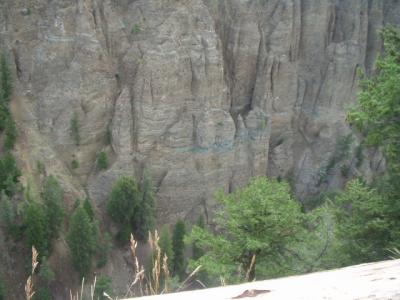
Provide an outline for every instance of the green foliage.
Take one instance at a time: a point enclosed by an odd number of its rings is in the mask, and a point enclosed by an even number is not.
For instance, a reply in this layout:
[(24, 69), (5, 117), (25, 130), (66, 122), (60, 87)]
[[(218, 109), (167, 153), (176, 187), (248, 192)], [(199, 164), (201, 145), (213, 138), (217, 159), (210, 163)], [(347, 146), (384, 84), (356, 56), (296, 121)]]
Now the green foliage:
[(0, 210), (0, 214), (1, 222), (6, 228), (9, 234), (10, 230), (15, 223), (16, 221), (16, 214), (15, 209), (11, 202), (9, 198), (5, 193), (3, 190), (1, 195)]
[(132, 26), (131, 33), (133, 34), (137, 34), (141, 32), (141, 29), (139, 24), (135, 24)]
[(107, 169), (108, 167), (108, 161), (107, 154), (103, 151), (101, 151), (98, 156), (97, 161), (97, 165), (98, 169), (103, 170)]
[(135, 235), (138, 239), (143, 240), (147, 240), (148, 233), (154, 229), (155, 217), (154, 188), (150, 177), (147, 172), (145, 172), (141, 188), (141, 199), (139, 205), (139, 211), (135, 218), (134, 223)]
[(174, 254), (173, 250), (172, 241), (169, 229), (167, 226), (164, 226), (161, 231), (160, 238), (158, 244), (160, 248), (161, 252), (161, 258), (162, 260), (165, 255), (168, 257), (168, 267), (170, 271), (173, 270), (173, 264)]
[(10, 101), (12, 93), (12, 77), (10, 69), (9, 69), (6, 57), (4, 53), (1, 53), (0, 56), (0, 103), (2, 104), (6, 104)]
[(134, 232), (135, 237), (142, 240), (146, 239), (149, 230), (153, 229), (154, 225), (154, 191), (149, 177), (146, 174), (140, 191), (134, 178), (130, 177), (122, 177), (115, 183), (113, 187), (107, 203), (107, 212), (115, 223), (118, 224), (120, 229), (117, 238), (120, 242), (127, 242), (129, 239), (130, 233)]
[(43, 203), (45, 207), (46, 219), (46, 223), (48, 230), (48, 235), (50, 240), (58, 237), (59, 231), (62, 224), (64, 214), (63, 203), (63, 191), (56, 178), (52, 176), (48, 176), (45, 181), (43, 187), (42, 193), (42, 197)]
[[(264, 178), (254, 178), (247, 187), (240, 189), (229, 195), (219, 192), (216, 196), (222, 207), (222, 211), (217, 214), (216, 223), (218, 230), (216, 234), (194, 225), (191, 235), (186, 241), (191, 243), (195, 242), (206, 253), (191, 265), (201, 264), (210, 276), (217, 280), (222, 276), (228, 282), (233, 282), (244, 279), (244, 272), (249, 269), (253, 255), (256, 255), (256, 263), (249, 278), (281, 275), (289, 273), (283, 266), (291, 254), (290, 247), (304, 232), (304, 218), (300, 206), (291, 196), (288, 184)], [(238, 266), (240, 271), (238, 275)]]
[(33, 245), (36, 248), (40, 256), (47, 256), (48, 252), (48, 241), (47, 232), (46, 215), (44, 210), (41, 205), (34, 201), (30, 201), (27, 206), (24, 212), (24, 224), (26, 228), (25, 233), (27, 239), (27, 243), (30, 250)]
[(42, 175), (45, 175), (46, 171), (44, 163), (40, 161), (37, 161), (36, 164), (37, 172)]
[(172, 240), (173, 250), (173, 274), (177, 276), (182, 280), (185, 275), (185, 249), (184, 238), (186, 233), (185, 224), (182, 220), (178, 220), (174, 227)]
[(10, 153), (6, 153), (3, 157), (0, 158), (0, 191), (5, 191), (5, 192), (8, 196), (12, 196), (13, 192), (13, 185), (19, 182), (19, 178), (21, 175), (21, 173), (17, 166), (14, 156)]
[(111, 193), (108, 199), (107, 206), (107, 211), (113, 221), (119, 225), (121, 229), (125, 226), (130, 224), (132, 217), (137, 213), (139, 206), (140, 198), (140, 194), (138, 186), (136, 181), (131, 177), (121, 177), (113, 186)]
[(86, 198), (83, 203), (83, 207), (86, 211), (86, 212), (88, 215), (90, 219), (90, 221), (93, 221), (94, 219), (94, 212), (89, 198)]
[(14, 121), (11, 117), (9, 117), (6, 122), (5, 132), (4, 147), (5, 150), (8, 151), (13, 149), (17, 138), (17, 129), (16, 125)]
[(112, 281), (110, 277), (109, 276), (101, 275), (97, 280), (94, 293), (94, 299), (99, 300), (105, 300), (110, 299), (103, 295), (104, 292), (108, 294), (110, 297), (112, 294)]
[(80, 138), (80, 124), (78, 114), (75, 112), (72, 117), (70, 123), (70, 133), (71, 137), (75, 143), (76, 147), (80, 145), (81, 136)]
[(55, 279), (55, 274), (50, 265), (46, 257), (42, 257), (41, 262), (39, 266), (40, 270), (39, 271), (39, 276), (42, 281), (47, 285), (54, 281)]
[(374, 261), (387, 258), (387, 248), (391, 242), (391, 223), (387, 216), (387, 212), (391, 209), (387, 204), (385, 196), (380, 194), (375, 190), (368, 187), (359, 180), (353, 180), (348, 183), (344, 192), (340, 193), (335, 199), (335, 212), (337, 237), (342, 243), (339, 251), (348, 256), (348, 260), (343, 264), (355, 264), (365, 262)]
[(348, 116), (349, 121), (365, 134), (365, 141), (367, 145), (378, 146), (382, 146), (388, 160), (392, 171), (400, 172), (400, 145), (398, 141), (400, 140), (400, 87), (399, 83), (400, 71), (400, 30), (392, 27), (383, 29), (382, 34), (385, 51), (384, 55), (378, 58), (376, 63), (377, 69), (377, 74), (368, 80), (364, 75), (361, 81), (361, 91), (358, 98), (359, 101), (358, 106), (351, 110)]
[(49, 289), (50, 288), (44, 287), (40, 287), (35, 293), (33, 296), (33, 300), (53, 300), (53, 298)]
[(98, 259), (97, 263), (97, 267), (100, 268), (104, 267), (106, 265), (110, 251), (111, 251), (112, 243), (111, 236), (107, 233), (105, 233), (103, 237), (103, 239), (99, 244), (97, 250)]
[(0, 278), (0, 300), (5, 300), (6, 298), (6, 287), (4, 282), (1, 276)]
[[(205, 253), (202, 248), (198, 246), (196, 242), (193, 242), (192, 247), (192, 257), (195, 261), (196, 260), (203, 256)], [(202, 215), (200, 215), (195, 225), (201, 229), (205, 229), (205, 223), (204, 216)]]
[(88, 274), (92, 264), (92, 259), (95, 252), (96, 244), (96, 234), (95, 229), (85, 209), (80, 205), (75, 211), (72, 216), (68, 233), (67, 238), (67, 242), (71, 253), (73, 265), (78, 272), (81, 278)]
[(78, 169), (80, 165), (78, 160), (77, 159), (73, 159), (71, 162), (71, 167), (73, 170)]

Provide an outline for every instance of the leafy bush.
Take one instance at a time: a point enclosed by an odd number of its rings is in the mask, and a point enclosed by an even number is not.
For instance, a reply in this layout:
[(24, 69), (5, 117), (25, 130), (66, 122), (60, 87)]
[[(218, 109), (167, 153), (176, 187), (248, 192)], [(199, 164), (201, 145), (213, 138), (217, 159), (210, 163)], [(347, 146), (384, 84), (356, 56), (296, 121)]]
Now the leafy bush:
[(110, 277), (109, 276), (101, 275), (98, 279), (96, 283), (94, 294), (95, 299), (100, 300), (105, 300), (110, 299), (103, 295), (104, 292), (108, 294), (110, 297), (112, 294), (112, 281)]
[(5, 192), (8, 196), (12, 196), (13, 192), (12, 190), (13, 184), (15, 184), (19, 182), (19, 178), (21, 175), (21, 173), (17, 166), (16, 161), (14, 157), (11, 153), (7, 153), (2, 157), (0, 159), (0, 191), (5, 191)]
[(6, 57), (4, 53), (1, 53), (0, 56), (0, 103), (2, 104), (6, 104), (10, 101), (12, 93), (12, 77), (10, 69), (9, 69)]
[(70, 134), (77, 147), (78, 145), (79, 147), (81, 138), (80, 135), (80, 126), (78, 114), (75, 112), (72, 117), (70, 123)]
[(100, 170), (104, 170), (108, 168), (108, 161), (107, 154), (103, 151), (101, 151), (98, 156), (97, 161), (97, 166)]
[(71, 161), (71, 167), (73, 170), (78, 169), (80, 165), (78, 160), (74, 159)]
[(4, 147), (6, 151), (12, 150), (14, 147), (17, 137), (17, 129), (16, 125), (14, 121), (11, 117), (9, 117), (6, 123), (5, 134)]

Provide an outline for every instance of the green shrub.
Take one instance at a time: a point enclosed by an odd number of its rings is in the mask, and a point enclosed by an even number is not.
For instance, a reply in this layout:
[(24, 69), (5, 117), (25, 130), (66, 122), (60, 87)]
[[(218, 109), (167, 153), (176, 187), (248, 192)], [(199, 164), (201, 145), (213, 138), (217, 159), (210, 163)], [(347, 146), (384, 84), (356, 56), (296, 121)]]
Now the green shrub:
[(17, 138), (17, 129), (16, 125), (14, 121), (10, 116), (6, 124), (5, 133), (4, 147), (6, 151), (9, 151), (13, 149)]
[(103, 170), (107, 169), (108, 167), (108, 159), (107, 154), (103, 151), (101, 151), (98, 156), (97, 159), (97, 165), (98, 169)]
[(0, 159), (0, 191), (5, 191), (5, 192), (8, 196), (12, 196), (13, 192), (13, 188), (12, 190), (13, 184), (19, 183), (19, 178), (21, 175), (21, 173), (17, 166), (16, 161), (14, 157), (11, 153), (7, 153), (2, 157)]
[(72, 117), (70, 123), (70, 133), (71, 137), (75, 143), (76, 147), (80, 145), (81, 136), (80, 138), (80, 126), (78, 114), (75, 112)]
[(0, 56), (0, 103), (2, 104), (6, 104), (10, 101), (12, 93), (13, 86), (12, 85), (12, 75), (10, 69), (9, 69), (6, 57), (4, 53), (1, 53)]
[(86, 198), (83, 203), (83, 207), (86, 211), (91, 221), (95, 220), (94, 219), (94, 212), (89, 198)]
[(94, 296), (96, 300), (105, 300), (109, 299), (108, 297), (104, 296), (104, 292), (108, 294), (110, 297), (112, 294), (112, 281), (110, 277), (109, 276), (101, 275), (100, 275), (96, 283), (95, 291), (94, 292)]
[(74, 170), (79, 168), (79, 164), (80, 165), (78, 160), (74, 159), (71, 161), (71, 168)]
[(3, 279), (2, 278), (1, 276), (0, 278), (0, 300), (5, 300), (6, 298), (6, 286)]
[(50, 288), (44, 287), (40, 287), (34, 294), (32, 299), (35, 300), (53, 300), (53, 298), (49, 289)]
[(137, 34), (141, 32), (141, 29), (139, 24), (134, 24), (132, 27), (131, 33), (133, 34)]

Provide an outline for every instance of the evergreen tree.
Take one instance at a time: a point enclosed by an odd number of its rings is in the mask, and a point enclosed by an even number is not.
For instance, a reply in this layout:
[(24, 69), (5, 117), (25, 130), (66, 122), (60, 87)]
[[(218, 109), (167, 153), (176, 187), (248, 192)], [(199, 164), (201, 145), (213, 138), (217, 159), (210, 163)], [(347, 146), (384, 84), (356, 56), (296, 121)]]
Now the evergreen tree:
[[(192, 256), (194, 260), (196, 260), (200, 258), (200, 257), (204, 255), (204, 250), (200, 247), (198, 246), (196, 242), (193, 242), (192, 247)], [(197, 221), (196, 226), (201, 229), (205, 229), (205, 223), (204, 216), (202, 215), (200, 215)]]
[(34, 245), (38, 252), (40, 256), (47, 256), (48, 252), (48, 244), (47, 231), (46, 216), (44, 211), (41, 205), (34, 201), (30, 201), (27, 205), (26, 209), (24, 213), (24, 224), (26, 228), (25, 233), (27, 238), (27, 242), (30, 250)]
[(4, 53), (1, 53), (0, 56), (0, 103), (2, 104), (6, 104), (10, 101), (12, 93), (12, 77), (10, 69), (9, 69), (6, 57)]
[(86, 198), (83, 203), (83, 207), (86, 211), (91, 221), (95, 220), (94, 219), (94, 212), (89, 198)]
[[(237, 282), (237, 280), (271, 277), (292, 274), (289, 267), (297, 264), (302, 258), (298, 259), (297, 254), (292, 248), (295, 243), (302, 239), (305, 231), (305, 217), (301, 210), (300, 204), (292, 198), (289, 185), (286, 183), (261, 177), (252, 179), (249, 185), (230, 194), (224, 194), (222, 191), (216, 194), (217, 201), (221, 204), (221, 209), (217, 214), (215, 221), (217, 230), (215, 233), (197, 226), (193, 227), (191, 235), (187, 238), (187, 242), (194, 243), (206, 252), (195, 263), (191, 263), (191, 268), (202, 264), (210, 280), (217, 281), (221, 276), (228, 282)], [(252, 266), (251, 261), (255, 255), (257, 261)], [(249, 269), (249, 278), (244, 276)]]
[(59, 233), (60, 228), (62, 224), (64, 212), (63, 207), (63, 191), (56, 178), (52, 176), (48, 176), (45, 180), (42, 193), (42, 197), (45, 208), (47, 222), (47, 226), (49, 234), (49, 239), (53, 239), (57, 237)]
[(13, 189), (11, 185), (14, 183), (18, 183), (21, 173), (17, 166), (16, 161), (14, 157), (11, 153), (7, 153), (2, 157), (0, 159), (0, 191), (5, 191), (5, 192), (8, 196), (12, 196), (13, 194)]
[(184, 239), (186, 232), (185, 228), (185, 224), (182, 220), (178, 220), (174, 227), (173, 235), (172, 239), (173, 247), (173, 274), (178, 276), (182, 280), (185, 274), (185, 248)]
[(5, 300), (6, 298), (6, 287), (4, 282), (2, 278), (0, 276), (0, 300)]
[(104, 292), (111, 296), (112, 292), (112, 281), (110, 277), (109, 276), (101, 275), (98, 279), (96, 283), (94, 294), (96, 300), (105, 300), (109, 299), (108, 297), (104, 296)]
[(174, 258), (173, 254), (172, 241), (169, 229), (167, 226), (164, 226), (161, 231), (160, 238), (158, 244), (160, 248), (161, 252), (161, 258), (162, 260), (165, 254), (168, 258), (168, 267), (171, 272), (173, 268), (173, 258)]
[(70, 134), (77, 147), (78, 145), (79, 147), (81, 138), (80, 135), (80, 126), (78, 114), (75, 112), (72, 117), (70, 123)]
[(108, 168), (108, 161), (107, 154), (103, 151), (102, 150), (98, 156), (97, 161), (97, 165), (99, 170), (104, 170)]
[(17, 138), (17, 128), (15, 122), (12, 118), (13, 117), (9, 116), (5, 124), (5, 132), (4, 147), (6, 151), (9, 151), (13, 149)]
[(113, 186), (112, 190), (107, 203), (107, 211), (113, 221), (119, 226), (120, 230), (118, 235), (120, 241), (127, 242), (132, 231), (131, 224), (136, 224), (135, 216), (137, 218), (140, 202), (140, 197), (141, 197), (138, 186), (134, 178), (130, 177), (121, 177)]
[(134, 222), (133, 227), (134, 225), (135, 234), (139, 240), (147, 240), (148, 232), (153, 230), (155, 221), (154, 220), (155, 216), (154, 197), (154, 188), (150, 177), (147, 172), (145, 172), (141, 189), (141, 198), (137, 214), (134, 215)]
[(85, 209), (80, 205), (75, 211), (72, 216), (70, 225), (67, 237), (67, 242), (71, 253), (73, 265), (78, 272), (81, 278), (88, 274), (90, 270), (92, 263), (92, 258), (94, 254), (96, 245), (96, 240), (93, 227), (90, 221), (90, 219)]

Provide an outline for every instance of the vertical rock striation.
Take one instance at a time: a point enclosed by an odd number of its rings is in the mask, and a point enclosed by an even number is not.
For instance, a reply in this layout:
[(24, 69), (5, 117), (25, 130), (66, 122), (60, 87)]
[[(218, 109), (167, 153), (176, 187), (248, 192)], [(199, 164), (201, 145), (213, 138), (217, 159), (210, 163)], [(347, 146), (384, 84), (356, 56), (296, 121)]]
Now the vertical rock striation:
[[(400, 25), (400, 3), (395, 0), (322, 0), (79, 0), (28, 1), (16, 0), (1, 0), (0, 5), (0, 42), (13, 63), (16, 77), (15, 112), (21, 134), (17, 154), (25, 160), (26, 170), (33, 170), (37, 160), (45, 163), (48, 173), (54, 173), (63, 179), (66, 189), (72, 194), (87, 192), (101, 207), (115, 179), (122, 175), (140, 176), (146, 168), (157, 184), (159, 222), (171, 222), (178, 217), (191, 219), (214, 206), (212, 194), (219, 188), (230, 190), (245, 183), (251, 176), (266, 175), (291, 178), (301, 199), (345, 182), (338, 165), (324, 169), (337, 154), (339, 141), (351, 131), (345, 122), (346, 110), (354, 101), (357, 91), (356, 71), (360, 67), (372, 73), (374, 59), (382, 47), (376, 30), (388, 23)], [(75, 113), (79, 117), (81, 142), (77, 147), (69, 132), (70, 122)], [(100, 171), (95, 167), (96, 156), (101, 151), (106, 151), (110, 162), (109, 170)], [(366, 163), (353, 172), (370, 173), (371, 166)], [(69, 163), (75, 159), (81, 163), (78, 169), (72, 170)], [(354, 166), (352, 153), (342, 161)]]

